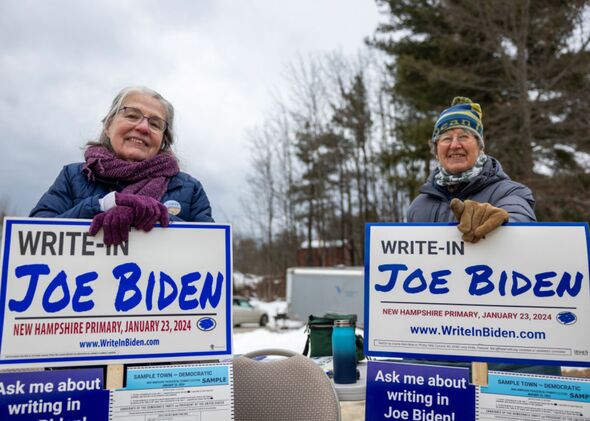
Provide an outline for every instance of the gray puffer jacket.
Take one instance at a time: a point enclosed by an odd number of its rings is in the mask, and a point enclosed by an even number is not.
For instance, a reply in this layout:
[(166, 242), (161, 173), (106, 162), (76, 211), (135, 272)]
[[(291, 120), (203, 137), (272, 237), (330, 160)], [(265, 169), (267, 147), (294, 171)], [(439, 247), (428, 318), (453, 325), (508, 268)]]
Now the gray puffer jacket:
[[(452, 193), (434, 182), (434, 178), (438, 170), (434, 171), (420, 190), (418, 197), (411, 203), (408, 213), (408, 222), (452, 222), (456, 220), (449, 206), (451, 200), (456, 197), (462, 200), (468, 199), (480, 202), (486, 202), (492, 205), (507, 210), (511, 222), (535, 222), (534, 206), (535, 202), (532, 192), (528, 187), (511, 180), (503, 170), (499, 162), (494, 158), (489, 156), (480, 174), (468, 183)], [(491, 363), (488, 367), (492, 370), (522, 372), (551, 375), (560, 375), (560, 367), (504, 363)], [(465, 367), (471, 366), (466, 362), (447, 362), (403, 359), (404, 361)]]
[(454, 197), (463, 200), (469, 199), (482, 203), (486, 202), (509, 212), (510, 222), (535, 222), (534, 206), (535, 202), (531, 189), (510, 179), (503, 170), (499, 162), (495, 158), (488, 156), (481, 173), (468, 183), (452, 193), (445, 188), (438, 185), (433, 181), (438, 169), (431, 174), (426, 182), (420, 189), (420, 193), (411, 204), (408, 211), (408, 222), (451, 222), (456, 220), (449, 206), (450, 202)]

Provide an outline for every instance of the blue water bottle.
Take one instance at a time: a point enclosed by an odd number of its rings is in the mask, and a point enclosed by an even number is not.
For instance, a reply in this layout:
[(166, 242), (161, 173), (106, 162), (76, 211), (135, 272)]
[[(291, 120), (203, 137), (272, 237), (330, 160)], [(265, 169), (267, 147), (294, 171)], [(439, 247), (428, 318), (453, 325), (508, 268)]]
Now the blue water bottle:
[(332, 336), (333, 366), (334, 378), (334, 383), (347, 384), (356, 382), (356, 341), (354, 329), (349, 320), (335, 320)]

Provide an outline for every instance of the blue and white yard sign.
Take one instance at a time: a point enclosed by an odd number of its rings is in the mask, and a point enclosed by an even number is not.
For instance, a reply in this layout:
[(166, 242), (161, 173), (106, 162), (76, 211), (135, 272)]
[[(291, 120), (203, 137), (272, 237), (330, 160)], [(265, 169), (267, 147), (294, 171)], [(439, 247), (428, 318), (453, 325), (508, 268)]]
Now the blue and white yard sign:
[(103, 370), (95, 368), (88, 369), (0, 373), (0, 420), (23, 421), (103, 421), (109, 419), (109, 390), (103, 390)]
[(474, 421), (476, 417), (476, 411), (475, 386), (469, 384), (469, 368), (435, 366), (379, 361), (369, 361), (367, 371), (367, 385), (365, 415), (365, 419), (373, 421), (384, 420), (443, 421)]
[(366, 229), (365, 289), (365, 350), (368, 356), (394, 356), (456, 360), (558, 364), (574, 366), (590, 366), (590, 319), (589, 236), (588, 225), (583, 223), (516, 223), (501, 227), (476, 244), (462, 242), (456, 226), (437, 224), (367, 224)]
[(87, 236), (90, 220), (6, 218), (4, 224), (0, 297), (0, 366), (46, 366), (190, 360), (231, 354), (231, 285), (232, 269), (231, 246), (231, 226), (222, 224), (190, 223), (173, 223), (167, 228), (156, 227), (149, 233), (132, 230), (127, 243), (116, 247), (107, 247), (102, 242), (102, 232), (95, 237)]

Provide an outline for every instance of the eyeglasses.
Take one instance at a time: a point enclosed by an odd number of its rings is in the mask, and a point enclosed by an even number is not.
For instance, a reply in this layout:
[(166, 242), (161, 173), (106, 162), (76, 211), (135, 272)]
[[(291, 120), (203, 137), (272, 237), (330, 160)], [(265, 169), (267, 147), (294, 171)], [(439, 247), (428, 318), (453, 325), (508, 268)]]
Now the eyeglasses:
[(134, 107), (122, 107), (119, 112), (127, 121), (133, 124), (138, 124), (142, 122), (144, 118), (147, 119), (150, 130), (154, 132), (164, 132), (167, 127), (167, 122), (163, 119), (159, 117), (155, 116), (147, 116), (142, 113), (142, 111)]
[(446, 145), (450, 145), (453, 141), (456, 138), (459, 142), (463, 144), (468, 142), (473, 139), (474, 139), (474, 136), (466, 133), (461, 133), (454, 136), (448, 135), (444, 135), (444, 134), (439, 138), (438, 143)]

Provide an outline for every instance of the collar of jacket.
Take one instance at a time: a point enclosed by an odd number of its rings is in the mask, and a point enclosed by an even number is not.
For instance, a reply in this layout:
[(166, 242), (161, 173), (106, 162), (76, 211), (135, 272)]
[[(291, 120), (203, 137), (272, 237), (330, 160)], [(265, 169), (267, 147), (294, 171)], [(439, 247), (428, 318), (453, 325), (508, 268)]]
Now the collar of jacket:
[(182, 187), (183, 183), (181, 179), (179, 177), (175, 176), (174, 176), (170, 178), (169, 183), (167, 188), (167, 192)]

